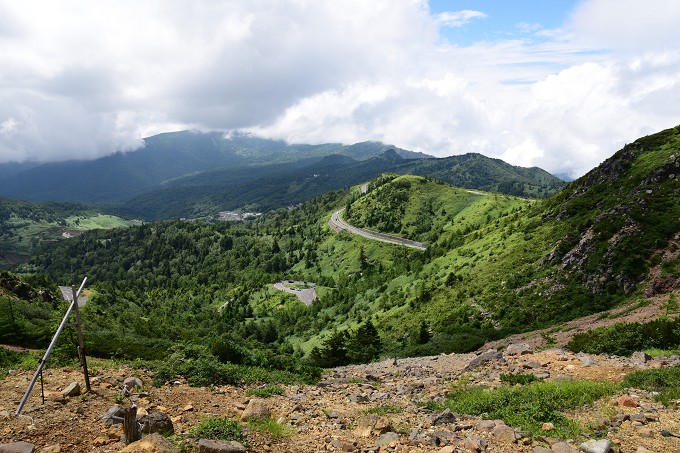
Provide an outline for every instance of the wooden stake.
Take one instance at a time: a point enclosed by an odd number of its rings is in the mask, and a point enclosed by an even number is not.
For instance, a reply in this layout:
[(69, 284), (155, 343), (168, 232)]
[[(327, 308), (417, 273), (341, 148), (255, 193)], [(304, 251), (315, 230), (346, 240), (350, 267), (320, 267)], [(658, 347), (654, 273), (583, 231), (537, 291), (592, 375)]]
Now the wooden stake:
[(78, 335), (79, 345), (79, 356), (85, 378), (86, 392), (90, 392), (91, 388), (88, 371), (82, 331), (79, 311), (78, 302), (78, 295), (76, 292), (76, 287), (72, 285), (72, 291), (74, 303), (74, 307), (76, 322), (76, 327)]
[(124, 419), (123, 423), (123, 427), (125, 439), (125, 444), (128, 445), (141, 439), (142, 436), (139, 424), (137, 421), (137, 408), (135, 404), (131, 402), (130, 408), (125, 411)]

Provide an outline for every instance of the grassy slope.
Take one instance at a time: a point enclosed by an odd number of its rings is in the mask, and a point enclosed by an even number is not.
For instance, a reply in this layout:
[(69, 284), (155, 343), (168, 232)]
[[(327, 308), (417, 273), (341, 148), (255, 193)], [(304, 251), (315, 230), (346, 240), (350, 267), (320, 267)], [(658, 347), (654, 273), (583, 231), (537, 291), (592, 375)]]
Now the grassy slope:
[(0, 224), (0, 252), (24, 256), (30, 255), (42, 242), (62, 239), (65, 232), (72, 234), (94, 229), (109, 229), (137, 225), (142, 222), (135, 220), (128, 220), (115, 216), (102, 213), (85, 206), (69, 203), (38, 203), (4, 199), (0, 199), (0, 210), (2, 217)]

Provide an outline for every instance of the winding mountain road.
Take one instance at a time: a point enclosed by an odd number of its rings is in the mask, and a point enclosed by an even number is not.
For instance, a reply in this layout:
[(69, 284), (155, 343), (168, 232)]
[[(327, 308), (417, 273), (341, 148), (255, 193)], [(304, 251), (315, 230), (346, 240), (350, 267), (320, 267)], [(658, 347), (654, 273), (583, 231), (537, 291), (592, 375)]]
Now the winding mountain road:
[(337, 232), (344, 231), (370, 239), (425, 251), (429, 245), (426, 244), (399, 237), (362, 228), (355, 227), (349, 224), (341, 218), (341, 214), (344, 208), (334, 211), (329, 220), (329, 226)]

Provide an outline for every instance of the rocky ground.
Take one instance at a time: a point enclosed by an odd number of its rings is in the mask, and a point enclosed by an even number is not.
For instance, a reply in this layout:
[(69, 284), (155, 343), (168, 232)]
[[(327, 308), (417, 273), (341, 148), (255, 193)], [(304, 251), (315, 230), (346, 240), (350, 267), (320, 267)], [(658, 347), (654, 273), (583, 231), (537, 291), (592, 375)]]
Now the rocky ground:
[[(318, 385), (286, 387), (285, 394), (259, 400), (274, 417), (289, 426), (288, 435), (275, 440), (266, 432), (248, 432), (252, 445), (249, 451), (306, 452), (328, 451), (425, 452), (483, 451), (490, 452), (575, 452), (585, 439), (559, 441), (548, 436), (529, 439), (515, 427), (507, 427), (501, 422), (472, 417), (434, 413), (418, 403), (442, 399), (462, 375), (469, 382), (498, 386), (501, 373), (524, 371), (550, 379), (565, 377), (618, 381), (635, 369), (673, 365), (667, 361), (576, 355), (561, 349), (534, 351), (526, 344), (515, 344), (497, 352), (493, 350), (478, 354), (457, 354), (399, 360), (396, 366), (391, 359), (377, 363), (333, 369)], [(116, 402), (126, 379), (137, 376), (142, 382), (142, 388), (132, 388), (131, 396), (139, 407), (139, 415), (161, 412), (168, 415), (176, 433), (182, 434), (205, 418), (216, 416), (241, 417), (250, 403), (244, 388), (225, 386), (213, 388), (191, 388), (183, 380), (156, 389), (150, 385), (150, 376), (147, 372), (122, 367), (100, 369), (92, 381), (92, 393), (64, 397), (62, 392), (73, 382), (84, 384), (80, 370), (52, 369), (45, 372), (46, 403), (42, 404), (38, 384), (20, 418), (11, 417), (32, 375), (32, 370), (20, 370), (0, 382), (0, 443), (22, 442), (34, 445), (38, 452), (117, 452), (125, 448), (121, 425), (108, 423), (101, 419)], [(645, 392), (630, 389), (570, 415), (586, 424), (605, 420), (609, 432), (599, 437), (612, 443), (612, 452), (680, 452), (680, 438), (662, 436), (661, 431), (680, 433), (680, 411), (660, 406)], [(370, 415), (368, 410), (381, 406), (399, 407), (397, 413)], [(125, 451), (152, 451), (140, 447)]]

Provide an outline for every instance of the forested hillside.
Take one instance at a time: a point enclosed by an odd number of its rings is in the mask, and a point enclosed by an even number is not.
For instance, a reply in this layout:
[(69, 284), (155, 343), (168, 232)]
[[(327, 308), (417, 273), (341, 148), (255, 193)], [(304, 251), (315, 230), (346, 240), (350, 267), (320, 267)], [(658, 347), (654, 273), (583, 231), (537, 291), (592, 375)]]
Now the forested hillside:
[[(47, 274), (52, 280), (63, 284), (88, 276), (93, 294), (84, 311), (87, 346), (95, 355), (158, 358), (176, 343), (208, 345), (210, 356), (229, 363), (269, 366), (296, 372), (306, 363), (326, 366), (371, 359), (383, 354), (410, 355), (471, 350), (510, 333), (546, 326), (645, 297), (643, 291), (662, 295), (680, 285), (678, 258), (680, 203), (678, 199), (679, 130), (673, 129), (631, 143), (594, 171), (567, 186), (559, 195), (544, 202), (498, 194), (460, 189), (430, 178), (386, 174), (370, 182), (365, 193), (358, 187), (324, 194), (299, 207), (272, 211), (254, 222), (235, 224), (188, 221), (159, 222), (118, 230), (88, 232), (77, 238), (48, 245), (22, 271)], [(331, 230), (327, 223), (331, 213), (344, 206), (346, 219), (352, 224), (429, 243), (426, 251), (413, 250)], [(307, 307), (292, 294), (276, 291), (271, 285), (280, 280), (316, 283), (317, 300)], [(30, 325), (31, 311), (21, 314)], [(359, 348), (357, 344), (372, 344), (371, 348)]]

